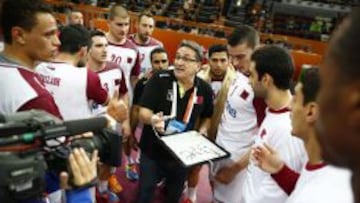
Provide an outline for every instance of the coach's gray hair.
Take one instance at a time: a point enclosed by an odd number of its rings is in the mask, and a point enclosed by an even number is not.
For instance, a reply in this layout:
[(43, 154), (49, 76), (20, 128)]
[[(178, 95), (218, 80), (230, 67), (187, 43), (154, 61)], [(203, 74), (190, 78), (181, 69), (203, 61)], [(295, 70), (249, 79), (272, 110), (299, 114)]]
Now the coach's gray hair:
[(199, 44), (194, 41), (188, 40), (183, 40), (178, 47), (178, 48), (183, 47), (187, 47), (193, 50), (194, 52), (195, 50), (196, 56), (198, 61), (200, 62), (202, 61), (204, 56), (203, 53), (203, 49)]

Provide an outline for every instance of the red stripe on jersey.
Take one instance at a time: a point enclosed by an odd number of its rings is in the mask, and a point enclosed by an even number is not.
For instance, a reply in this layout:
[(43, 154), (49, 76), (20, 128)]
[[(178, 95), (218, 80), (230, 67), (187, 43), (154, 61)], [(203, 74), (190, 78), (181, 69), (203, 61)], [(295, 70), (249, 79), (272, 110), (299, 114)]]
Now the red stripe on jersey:
[(87, 81), (86, 92), (88, 100), (92, 100), (96, 102), (98, 104), (103, 104), (107, 101), (108, 95), (107, 91), (101, 86), (101, 84), (99, 76), (94, 72), (88, 69), (87, 72)]
[(286, 107), (276, 110), (269, 108), (269, 112), (273, 113), (278, 114), (284, 113), (290, 111), (290, 108), (289, 107)]
[(322, 162), (323, 163), (311, 164), (308, 162), (305, 167), (305, 169), (309, 171), (313, 171), (324, 167), (325, 165), (326, 167), (326, 164)]
[(37, 97), (29, 101), (23, 105), (18, 109), (18, 111), (22, 111), (34, 109), (38, 109), (43, 110), (59, 118), (62, 118), (58, 108), (52, 96), (45, 88), (43, 83), (41, 83), (40, 77), (33, 72), (28, 70), (22, 69), (18, 69), (23, 78), (27, 81), (30, 86), (35, 90), (38, 95)]
[(292, 192), (295, 188), (296, 183), (300, 175), (300, 174), (294, 171), (287, 166), (285, 164), (283, 167), (278, 173), (270, 175), (272, 176), (272, 177), (277, 183), (287, 194), (291, 194)]

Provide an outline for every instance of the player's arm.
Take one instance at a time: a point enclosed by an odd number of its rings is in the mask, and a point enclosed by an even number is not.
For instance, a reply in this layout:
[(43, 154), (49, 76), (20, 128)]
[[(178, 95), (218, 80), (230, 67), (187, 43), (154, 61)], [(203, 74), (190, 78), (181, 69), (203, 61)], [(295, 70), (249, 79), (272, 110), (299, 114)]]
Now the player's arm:
[[(130, 118), (128, 115), (127, 119), (126, 119), (121, 123), (122, 129), (121, 127), (122, 131), (123, 132), (121, 132), (124, 137), (123, 136), (124, 140), (123, 139), (124, 143), (130, 135), (131, 136), (132, 133), (130, 125)], [(128, 110), (129, 108), (129, 97), (127, 93), (120, 95), (120, 101), (124, 101), (124, 102), (126, 106)], [(130, 113), (128, 112), (127, 112), (125, 113)]]
[(279, 172), (270, 175), (272, 176), (272, 177), (282, 189), (284, 191), (288, 194), (291, 194), (293, 190), (294, 190), (298, 179), (300, 175), (300, 174), (294, 171), (286, 165), (283, 165), (283, 166)]
[(254, 148), (252, 153), (253, 157), (256, 161), (259, 168), (266, 172), (270, 173), (272, 177), (277, 183), (287, 194), (291, 194), (295, 187), (297, 181), (299, 177), (299, 174), (287, 166), (284, 161), (282, 161), (278, 152), (265, 143)]
[(208, 129), (210, 128), (211, 122), (211, 118), (203, 118), (200, 125), (198, 132), (202, 134), (203, 135), (207, 136)]
[(94, 72), (90, 70), (88, 70), (87, 79), (87, 84), (86, 91), (88, 100), (92, 100), (98, 104), (107, 105), (107, 113), (112, 117), (118, 122), (121, 123), (128, 118), (128, 108), (125, 102), (121, 99), (119, 95), (120, 95), (119, 90), (115, 91), (112, 97), (109, 96), (107, 92), (101, 85), (100, 79), (98, 75)]
[(261, 145), (257, 146), (252, 149), (252, 155), (257, 164), (258, 167), (264, 171), (271, 174), (275, 174), (279, 172), (284, 166), (285, 164), (281, 159), (278, 153), (272, 148), (265, 143)]
[(136, 85), (134, 89), (133, 103), (130, 110), (130, 124), (132, 132), (135, 132), (137, 126), (139, 122), (139, 109), (140, 111), (139, 101), (143, 91), (144, 85), (142, 81), (140, 80)]
[(99, 76), (94, 72), (88, 69), (87, 72), (87, 81), (86, 92), (87, 98), (88, 100), (92, 100), (98, 104), (101, 104), (106, 105), (110, 100), (110, 98), (106, 90), (102, 87)]
[[(124, 101), (125, 104), (128, 109), (129, 109), (129, 101), (128, 90), (125, 79), (125, 76), (122, 70), (121, 72), (121, 78), (119, 88), (120, 100)], [(132, 134), (131, 128), (130, 125), (130, 117), (129, 117), (121, 123), (121, 127), (123, 138), (123, 142), (126, 142), (128, 139)]]
[(250, 150), (247, 152), (246, 152), (244, 156), (243, 156), (238, 160), (233, 162), (232, 164), (225, 166), (218, 170), (217, 174), (215, 176), (216, 179), (220, 182), (224, 184), (228, 184), (233, 181), (235, 177), (237, 174), (248, 166), (250, 157)]
[(121, 68), (119, 67), (118, 67), (121, 71), (121, 77), (119, 87), (119, 91), (120, 99), (121, 99), (125, 102), (128, 107), (129, 105), (129, 99), (128, 88), (126, 82), (125, 75)]
[(135, 63), (132, 69), (131, 68), (130, 78), (130, 82), (132, 87), (130, 88), (134, 89), (136, 85), (137, 81), (138, 82), (141, 69), (140, 62), (140, 56), (138, 51), (136, 58)]
[(199, 105), (204, 105), (204, 110), (201, 112), (200, 117), (200, 121), (198, 129), (199, 133), (204, 134), (202, 135), (207, 135), (208, 129), (210, 128), (211, 122), (211, 118), (213, 115), (214, 110), (214, 106), (213, 103), (214, 103), (212, 95), (212, 91), (211, 87), (207, 84), (208, 85), (204, 86), (204, 93), (203, 95), (199, 95), (198, 94), (196, 103)]
[(135, 87), (139, 79), (138, 80), (138, 76), (131, 76), (130, 78), (130, 82), (133, 89)]
[(163, 113), (159, 108), (159, 104), (164, 97), (164, 91), (167, 91), (166, 86), (166, 82), (164, 83), (165, 78), (158, 76), (162, 73), (160, 72), (152, 76), (146, 84), (142, 93), (139, 103), (140, 107), (139, 112), (139, 121), (146, 125), (152, 125), (159, 133), (164, 133), (165, 121)]
[(132, 132), (136, 132), (135, 131), (139, 123), (139, 116), (140, 106), (139, 106), (135, 104), (133, 104), (130, 109), (130, 125)]

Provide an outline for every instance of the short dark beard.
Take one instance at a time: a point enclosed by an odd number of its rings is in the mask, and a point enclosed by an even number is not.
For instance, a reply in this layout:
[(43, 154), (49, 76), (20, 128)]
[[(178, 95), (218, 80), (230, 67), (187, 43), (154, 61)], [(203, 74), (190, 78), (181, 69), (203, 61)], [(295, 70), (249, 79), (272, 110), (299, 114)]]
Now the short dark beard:
[(138, 38), (140, 39), (141, 43), (145, 43), (148, 39), (149, 37), (145, 35), (141, 34), (138, 34)]

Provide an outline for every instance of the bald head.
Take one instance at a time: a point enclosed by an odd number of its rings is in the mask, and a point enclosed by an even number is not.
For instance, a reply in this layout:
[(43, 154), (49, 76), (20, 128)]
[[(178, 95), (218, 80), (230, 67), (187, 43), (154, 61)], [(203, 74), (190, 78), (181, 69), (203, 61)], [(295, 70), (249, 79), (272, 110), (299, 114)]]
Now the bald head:
[(113, 19), (116, 17), (123, 18), (128, 18), (129, 16), (127, 9), (122, 6), (118, 4), (113, 5), (110, 9), (109, 17), (111, 21)]

